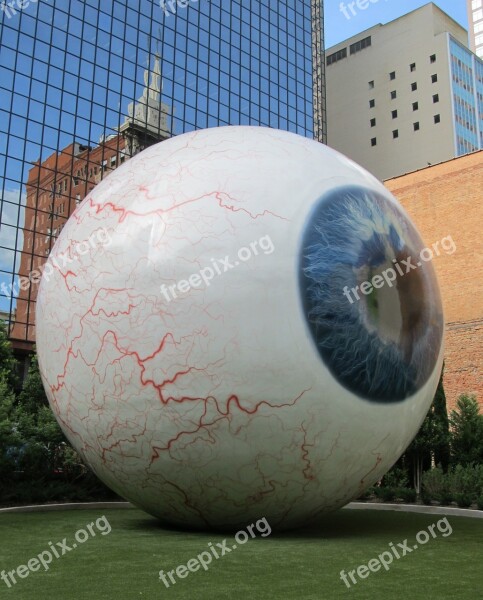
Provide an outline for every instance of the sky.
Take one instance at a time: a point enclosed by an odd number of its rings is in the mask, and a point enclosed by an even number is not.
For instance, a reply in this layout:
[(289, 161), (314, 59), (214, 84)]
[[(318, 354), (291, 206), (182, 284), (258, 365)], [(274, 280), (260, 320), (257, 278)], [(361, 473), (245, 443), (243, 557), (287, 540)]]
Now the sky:
[[(326, 47), (328, 48), (379, 23), (386, 23), (399, 17), (428, 3), (428, 0), (371, 0), (368, 6), (363, 11), (354, 6), (355, 16), (348, 10), (349, 20), (340, 9), (341, 0), (325, 0), (324, 4), (325, 20), (325, 35)], [(468, 24), (466, 8), (466, 0), (434, 0), (435, 4), (468, 30)], [(351, 0), (345, 0), (344, 5), (350, 4)], [(364, 5), (363, 1), (359, 0), (360, 4)]]

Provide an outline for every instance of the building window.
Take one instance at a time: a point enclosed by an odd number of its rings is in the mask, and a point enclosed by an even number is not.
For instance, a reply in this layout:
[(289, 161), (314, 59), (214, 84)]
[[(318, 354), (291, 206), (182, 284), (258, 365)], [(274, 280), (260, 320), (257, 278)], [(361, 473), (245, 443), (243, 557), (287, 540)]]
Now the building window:
[(417, 89), (417, 83), (415, 82), (414, 81), (411, 85), (411, 89), (412, 91), (416, 91)]
[(412, 63), (410, 66), (410, 71), (413, 72), (416, 70), (416, 63)]
[(392, 119), (396, 119), (398, 116), (398, 112), (397, 110), (393, 110), (391, 114), (392, 114)]
[(350, 53), (351, 55), (356, 53), (370, 46), (371, 46), (371, 38), (370, 36), (350, 45)]
[(413, 126), (414, 131), (419, 131), (420, 129), (420, 124), (419, 122), (415, 122), (414, 121)]
[(116, 166), (116, 156), (112, 156), (110, 159), (110, 164), (111, 168), (115, 168)]
[(435, 115), (434, 116), (434, 122), (435, 124), (439, 124), (441, 120), (441, 118), (439, 114)]
[(76, 206), (78, 206), (79, 205), (81, 201), (81, 197), (80, 194), (77, 194), (76, 197)]
[(369, 80), (368, 86), (369, 84), (369, 89), (373, 89), (374, 87), (374, 80), (370, 81)]
[(370, 125), (371, 127), (375, 127), (376, 125), (376, 119), (374, 118), (373, 117), (370, 121)]
[(439, 101), (439, 94), (435, 94), (434, 96), (433, 94), (433, 103), (438, 103)]
[(434, 54), (430, 56), (430, 63), (435, 63), (436, 61), (436, 54)]
[(436, 83), (438, 81), (438, 77), (437, 74), (433, 74), (431, 77), (431, 79), (432, 83)]
[(328, 56), (326, 61), (327, 65), (330, 65), (334, 63), (347, 57), (347, 48), (344, 48)]
[(397, 93), (394, 89), (393, 92), (392, 90), (390, 94), (391, 98), (392, 99), (396, 99), (397, 95)]
[(373, 99), (369, 100), (369, 106), (370, 108), (374, 108), (375, 106), (375, 101), (376, 100)]
[(393, 135), (393, 139), (395, 139), (399, 137), (399, 133), (398, 130), (393, 130), (392, 135)]
[(371, 141), (371, 146), (373, 146), (373, 147), (377, 145), (377, 138), (372, 138)]
[(413, 104), (412, 102), (412, 109), (413, 111), (417, 111), (419, 109), (419, 105), (418, 102), (414, 102)]
[(394, 80), (396, 77), (396, 72), (392, 71), (394, 72), (391, 72), (389, 76), (390, 78), (390, 80)]

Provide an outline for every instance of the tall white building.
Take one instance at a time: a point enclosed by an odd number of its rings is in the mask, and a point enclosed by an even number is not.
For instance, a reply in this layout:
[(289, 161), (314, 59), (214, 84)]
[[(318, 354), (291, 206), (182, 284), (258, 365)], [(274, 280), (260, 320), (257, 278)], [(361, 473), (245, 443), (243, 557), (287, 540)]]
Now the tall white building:
[(327, 50), (326, 56), (328, 144), (359, 163), (381, 179), (385, 179), (441, 162), (483, 148), (483, 61), (469, 50), (467, 31), (431, 2), (424, 6), (385, 25), (379, 24)]
[(483, 0), (467, 0), (469, 28), (470, 48), (478, 57), (483, 58)]

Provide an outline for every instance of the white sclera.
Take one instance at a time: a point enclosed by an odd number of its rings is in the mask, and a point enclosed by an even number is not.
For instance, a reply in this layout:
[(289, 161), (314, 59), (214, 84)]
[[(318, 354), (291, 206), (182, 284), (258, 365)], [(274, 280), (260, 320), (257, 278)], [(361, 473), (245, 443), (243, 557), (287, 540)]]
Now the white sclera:
[[(264, 128), (226, 127), (189, 133), (155, 145), (123, 164), (92, 191), (66, 224), (48, 261), (63, 253), (75, 260), (53, 266), (53, 274), (42, 280), (37, 303), (37, 346), (42, 376), (51, 406), (69, 440), (103, 481), (121, 495), (153, 515), (172, 523), (197, 527), (241, 527), (265, 516), (273, 527), (292, 527), (347, 503), (384, 474), (410, 443), (429, 408), (438, 380), (442, 359), (442, 347), (434, 371), (421, 389), (406, 401), (389, 404), (371, 403), (356, 396), (337, 382), (320, 358), (306, 326), (299, 291), (299, 256), (302, 231), (315, 202), (334, 187), (350, 184), (374, 190), (395, 202), (380, 182), (350, 160), (321, 144), (289, 133)], [(89, 251), (75, 254), (76, 245), (90, 240)]]

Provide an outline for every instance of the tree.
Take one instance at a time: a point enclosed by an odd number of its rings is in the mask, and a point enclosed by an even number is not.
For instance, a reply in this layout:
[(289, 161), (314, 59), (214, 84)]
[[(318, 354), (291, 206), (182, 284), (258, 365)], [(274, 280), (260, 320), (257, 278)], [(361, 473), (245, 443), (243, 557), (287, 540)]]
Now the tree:
[(8, 387), (11, 391), (15, 390), (18, 384), (17, 369), (17, 362), (14, 357), (10, 341), (8, 339), (7, 328), (4, 321), (0, 320), (0, 377), (3, 376), (3, 379)]
[(37, 357), (34, 354), (22, 390), (18, 396), (18, 401), (16, 409), (16, 419), (19, 433), (26, 442), (22, 456), (22, 465), (25, 472), (38, 474), (43, 473), (47, 475), (53, 471), (56, 454), (60, 445), (65, 442), (65, 438), (49, 406), (43, 386), (40, 374)]
[(449, 421), (446, 406), (446, 399), (443, 386), (443, 368), (432, 404), (417, 434), (403, 456), (401, 463), (407, 468), (418, 496), (421, 492), (422, 472), (431, 469), (433, 461), (446, 471), (449, 465), (450, 455), (450, 440)]
[(0, 480), (3, 482), (7, 479), (11, 478), (16, 468), (16, 462), (21, 444), (15, 421), (15, 396), (8, 382), (5, 374), (0, 372)]
[(21, 391), (18, 396), (18, 402), (30, 412), (34, 413), (38, 412), (39, 408), (43, 406), (48, 407), (49, 405), (42, 382), (39, 368), (37, 356), (33, 355), (31, 358), (30, 366)]
[(475, 396), (462, 394), (457, 401), (456, 409), (451, 411), (450, 422), (452, 430), (451, 456), (453, 464), (465, 465), (483, 463), (483, 416), (479, 411), (479, 406)]
[(431, 468), (431, 446), (433, 437), (434, 423), (433, 407), (432, 405), (422, 424), (420, 429), (405, 453), (405, 461), (412, 476), (413, 484), (418, 496), (421, 494), (421, 484), (423, 471)]
[(446, 400), (443, 384), (444, 364), (433, 402), (432, 408), (434, 419), (434, 439), (433, 441), (434, 461), (437, 466), (440, 465), (446, 474), (450, 463), (450, 437), (449, 420), (447, 411)]

